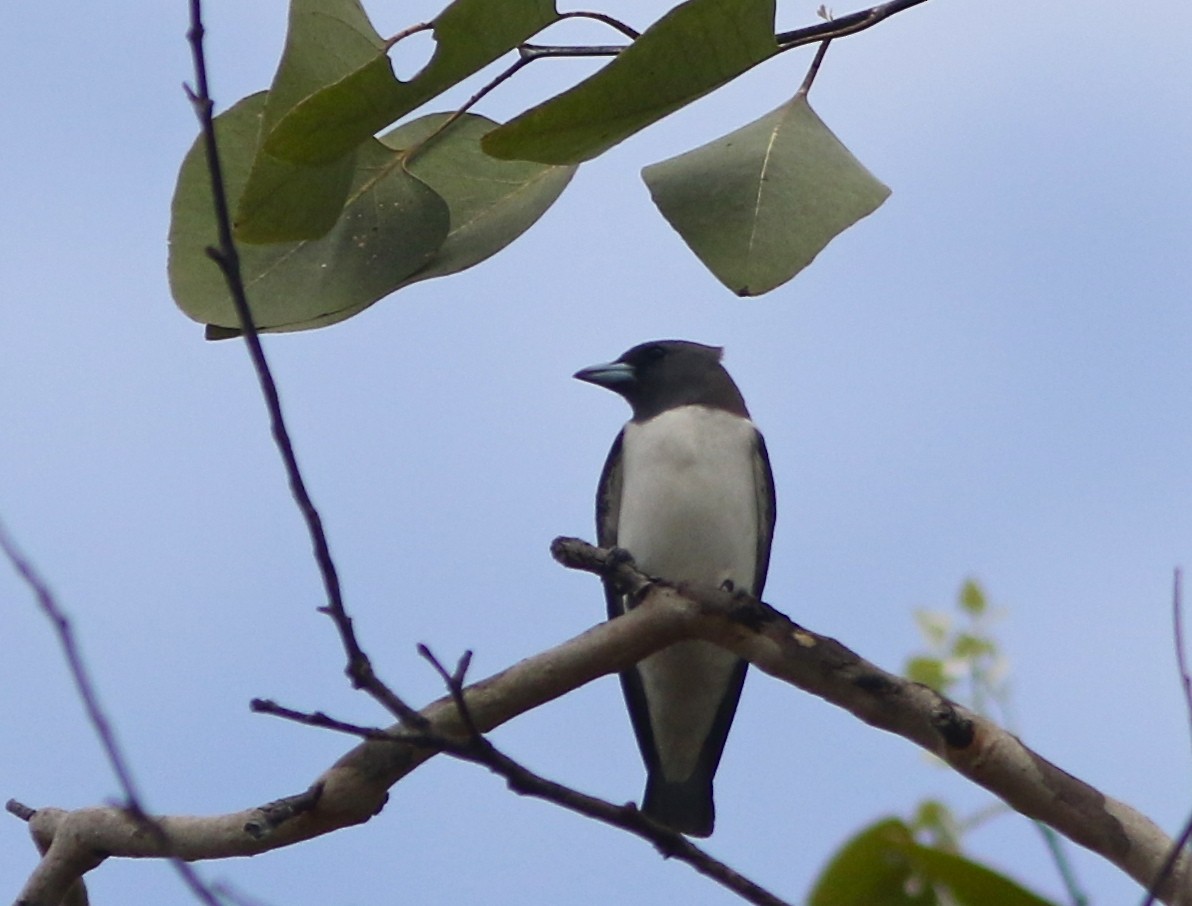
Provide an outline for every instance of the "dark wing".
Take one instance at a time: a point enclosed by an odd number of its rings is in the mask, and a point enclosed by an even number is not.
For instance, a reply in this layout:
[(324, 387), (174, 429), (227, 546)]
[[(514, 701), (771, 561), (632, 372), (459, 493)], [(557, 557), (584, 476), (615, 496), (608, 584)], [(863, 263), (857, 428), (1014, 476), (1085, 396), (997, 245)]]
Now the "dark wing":
[[(622, 431), (616, 438), (611, 448), (603, 468), (596, 495), (596, 524), (598, 545), (604, 548), (614, 548), (617, 543), (620, 506), (622, 487)], [(614, 593), (606, 582), (605, 587), (608, 606), (608, 615), (610, 619), (624, 612), (621, 596)]]
[(754, 463), (758, 524), (757, 555), (754, 586), (751, 590), (754, 596), (760, 599), (763, 593), (769, 565), (771, 544), (776, 520), (776, 501), (773, 475), (764, 438), (760, 432), (755, 432), (755, 441), (756, 445)]
[[(614, 441), (603, 469), (596, 496), (596, 516), (598, 544), (608, 549), (617, 545), (620, 508), (623, 483), (622, 460), (623, 430)], [(648, 706), (641, 678), (634, 667), (620, 673), (621, 683), (636, 738), (647, 770), (652, 774), (659, 770), (657, 753), (648, 716)], [(625, 613), (627, 606), (624, 598), (607, 581), (604, 586), (608, 617), (612, 619)]]

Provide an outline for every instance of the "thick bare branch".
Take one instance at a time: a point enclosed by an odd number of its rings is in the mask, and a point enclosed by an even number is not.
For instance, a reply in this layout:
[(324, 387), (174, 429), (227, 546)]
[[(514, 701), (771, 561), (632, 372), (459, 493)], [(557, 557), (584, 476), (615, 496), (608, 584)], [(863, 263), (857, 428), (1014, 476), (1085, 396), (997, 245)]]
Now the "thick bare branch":
[[(1099, 853), (1143, 885), (1158, 876), (1172, 841), (1146, 817), (1056, 767), (999, 727), (923, 686), (881, 670), (834, 640), (799, 626), (772, 608), (746, 595), (653, 582), (636, 570), (631, 561), (573, 539), (558, 539), (552, 550), (563, 564), (608, 576), (638, 593), (642, 603), (629, 613), (466, 688), (464, 695), (476, 728), (482, 733), (606, 674), (616, 672), (678, 639), (697, 637), (718, 643), (745, 657), (767, 673), (844, 708), (868, 724), (899, 735), (929, 751), (1024, 814), (1048, 823), (1070, 839)], [(343, 756), (316, 781), (299, 808), (271, 806), (216, 817), (169, 817), (158, 819), (175, 853), (189, 860), (251, 855), (369, 820), (385, 804), (388, 789), (434, 754), (399, 725), (389, 729), (395, 739), (364, 741)], [(38, 809), (29, 819), (37, 834), (57, 847), (55, 864), (40, 867), (24, 893), (31, 902), (50, 904), (45, 889), (62, 889), (84, 870), (79, 853), (102, 851), (114, 856), (161, 856), (161, 847), (117, 808), (70, 811)], [(470, 736), (450, 695), (421, 710), (429, 732), (466, 742)], [(1160, 892), (1162, 902), (1177, 903), (1177, 894), (1192, 891), (1187, 856), (1181, 858)]]

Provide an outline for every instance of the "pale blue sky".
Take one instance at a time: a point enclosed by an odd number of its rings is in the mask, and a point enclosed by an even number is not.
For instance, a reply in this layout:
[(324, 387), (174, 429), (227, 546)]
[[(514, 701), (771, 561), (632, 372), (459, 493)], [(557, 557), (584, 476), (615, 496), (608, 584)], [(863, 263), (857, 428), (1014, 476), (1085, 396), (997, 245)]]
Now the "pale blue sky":
[[(1167, 0), (1136, 10), (1109, 1), (980, 4), (935, 0), (832, 47), (811, 99), (822, 118), (895, 193), (877, 213), (840, 238), (791, 284), (759, 300), (737, 300), (710, 277), (652, 209), (638, 169), (765, 114), (797, 86), (811, 51), (782, 57), (583, 168), (559, 203), (521, 242), (473, 272), (412, 288), (335, 329), (267, 340), (300, 457), (326, 522), (362, 640), (391, 684), (417, 704), (442, 692), (413, 647), (423, 641), (446, 659), (474, 647), (476, 678), (583, 630), (604, 611), (596, 581), (558, 569), (546, 549), (555, 534), (591, 535), (591, 499), (605, 451), (628, 412), (619, 399), (569, 377), (645, 338), (680, 337), (721, 344), (772, 452), (780, 513), (767, 598), (794, 618), (894, 670), (918, 644), (912, 609), (948, 606), (965, 577), (978, 577), (1003, 615), (997, 630), (1011, 659), (1017, 731), (1044, 756), (1175, 830), (1192, 808), (1189, 741), (1170, 640), (1170, 571), (1192, 551), (1192, 53), (1192, 6)], [(100, 690), (154, 811), (212, 814), (299, 791), (351, 741), (247, 713), (255, 695), (368, 723), (385, 719), (347, 684), (299, 519), (290, 501), (243, 348), (211, 343), (171, 305), (164, 273), (170, 190), (196, 126), (180, 87), (190, 76), (185, 3), (137, 0), (90, 12), (52, 0), (1, 11), (0, 241), (5, 269), (5, 344), (0, 366), (0, 516), (72, 613)], [(483, 770), (437, 758), (395, 789), (389, 807), (369, 825), (253, 860), (202, 866), (203, 874), (271, 903), (734, 902), (727, 894), (634, 839), (511, 794)], [(751, 676), (719, 776), (715, 853), (779, 894), (798, 901), (824, 859), (861, 825), (932, 795), (973, 811), (989, 798), (901, 741), (756, 673)], [(36, 805), (85, 806), (117, 795), (47, 625), (10, 571), (0, 568), (0, 795)], [(643, 775), (615, 680), (609, 678), (502, 728), (493, 739), (539, 772), (616, 801), (639, 797)], [(209, 3), (212, 86), (221, 107), (268, 84), (284, 36), (284, 2)], [(1008, 815), (971, 837), (972, 851), (1052, 896), (1061, 889), (1032, 828)], [(186, 903), (187, 895), (163, 866), (113, 862), (92, 875), (93, 902)], [(589, 70), (589, 62), (535, 63), (484, 110), (499, 119)], [(1078, 871), (1098, 905), (1136, 902), (1136, 888), (1096, 856), (1073, 850)], [(21, 824), (0, 818), (0, 879), (10, 899), (35, 860)], [(434, 15), (433, 3), (371, 4), (383, 33)], [(621, 2), (603, 7), (643, 26), (665, 5)], [(813, 22), (812, 2), (782, 6), (783, 28)], [(605, 41), (604, 32), (574, 27), (571, 38)]]

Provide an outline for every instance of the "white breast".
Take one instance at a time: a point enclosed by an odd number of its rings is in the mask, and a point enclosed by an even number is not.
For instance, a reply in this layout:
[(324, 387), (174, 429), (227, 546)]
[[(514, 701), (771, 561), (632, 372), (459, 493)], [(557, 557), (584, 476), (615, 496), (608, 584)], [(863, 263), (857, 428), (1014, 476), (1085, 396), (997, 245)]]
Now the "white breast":
[(728, 579), (748, 589), (752, 586), (756, 567), (758, 518), (754, 468), (755, 430), (751, 422), (723, 411), (700, 406), (688, 406), (667, 411), (643, 424), (630, 423), (625, 429), (622, 451), (623, 484), (616, 544), (632, 553), (643, 571), (666, 578), (718, 585)]
[[(751, 590), (757, 567), (758, 506), (754, 465), (756, 431), (750, 421), (703, 406), (689, 406), (667, 411), (643, 424), (629, 423), (622, 440), (622, 489), (616, 544), (630, 552), (644, 572), (667, 579), (719, 586), (726, 580)], [(644, 688), (654, 740), (664, 776), (678, 782), (691, 776), (738, 661), (735, 655), (705, 641), (680, 642), (643, 660), (637, 667)]]

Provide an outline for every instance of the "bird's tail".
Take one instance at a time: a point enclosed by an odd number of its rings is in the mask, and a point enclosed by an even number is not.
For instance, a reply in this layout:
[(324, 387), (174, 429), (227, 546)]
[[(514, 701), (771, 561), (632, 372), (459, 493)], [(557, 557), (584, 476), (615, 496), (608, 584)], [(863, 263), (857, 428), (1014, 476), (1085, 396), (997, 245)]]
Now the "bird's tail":
[(642, 811), (655, 820), (683, 834), (699, 837), (709, 837), (713, 830), (715, 815), (711, 777), (698, 769), (693, 776), (681, 782), (668, 781), (657, 772), (648, 776), (642, 807)]

